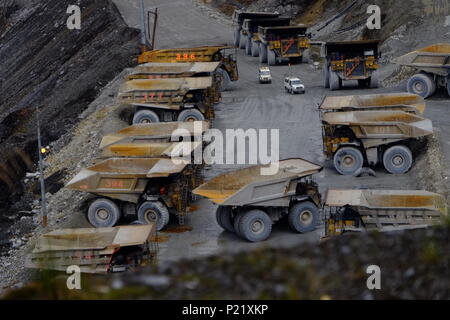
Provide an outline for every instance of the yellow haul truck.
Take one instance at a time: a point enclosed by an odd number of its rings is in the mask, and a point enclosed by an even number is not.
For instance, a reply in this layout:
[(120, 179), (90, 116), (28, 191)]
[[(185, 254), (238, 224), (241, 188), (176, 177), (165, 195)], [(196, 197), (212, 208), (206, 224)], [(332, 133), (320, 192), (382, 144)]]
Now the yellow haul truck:
[(260, 45), (261, 41), (259, 37), (258, 27), (261, 27), (289, 26), (291, 19), (286, 17), (280, 17), (276, 18), (256, 19), (245, 19), (242, 25), (241, 36), (241, 41), (245, 41), (245, 45), (244, 47), (247, 54), (255, 57), (259, 57)]
[(427, 191), (417, 190), (372, 190), (368, 189), (360, 190), (343, 190), (333, 189), (328, 191), (324, 206), (325, 232), (325, 236), (331, 236), (340, 234), (351, 231), (365, 231), (376, 230), (382, 232), (409, 229), (422, 228), (441, 223), (448, 214), (448, 210), (445, 198), (441, 195)]
[(136, 79), (125, 82), (120, 88), (118, 98), (119, 103), (134, 106), (135, 110), (132, 122), (133, 124), (144, 123), (179, 121), (200, 121), (214, 118), (214, 111), (213, 104), (220, 102), (220, 93), (215, 88), (212, 77), (195, 77), (193, 78), (145, 79)]
[(369, 40), (367, 41), (353, 41), (327, 42), (321, 46), (321, 55), (324, 60), (323, 72), (324, 86), (333, 90), (341, 89), (344, 81), (357, 80), (359, 85), (367, 87), (378, 88), (378, 78), (375, 72), (379, 67), (378, 61), (379, 57), (378, 46), (379, 40)]
[(204, 62), (220, 62), (220, 66), (217, 73), (220, 78), (220, 87), (222, 92), (227, 89), (231, 81), (237, 81), (239, 77), (237, 62), (235, 52), (235, 48), (230, 46), (202, 46), (204, 47), (163, 49), (142, 52), (138, 59), (138, 63), (141, 64), (152, 62), (157, 63), (181, 63)]
[(156, 79), (177, 78), (200, 77), (215, 77), (220, 66), (220, 62), (188, 62), (184, 63), (147, 63), (139, 65), (133, 69), (133, 70), (126, 78), (127, 80), (144, 79)]
[(246, 41), (247, 35), (244, 30), (243, 35), (241, 38), (242, 26), (245, 19), (260, 19), (273, 18), (277, 18), (281, 15), (279, 13), (261, 12), (252, 12), (239, 10), (235, 10), (232, 17), (232, 20), (235, 27), (234, 36), (234, 46), (243, 49), (245, 48)]
[(195, 166), (186, 161), (175, 162), (168, 158), (109, 158), (83, 170), (74, 177), (66, 186), (70, 189), (94, 194), (98, 197), (90, 204), (87, 215), (90, 223), (95, 227), (114, 227), (123, 216), (135, 218), (136, 216), (141, 223), (155, 223), (157, 231), (164, 228), (169, 222), (169, 212), (177, 217), (180, 224), (183, 224), (190, 202), (189, 198), (191, 183), (195, 170)]
[(408, 92), (416, 94), (426, 98), (434, 94), (438, 87), (447, 90), (450, 97), (450, 44), (441, 43), (429, 46), (412, 52), (402, 56), (395, 60), (394, 62), (400, 65), (414, 68), (420, 71), (409, 79), (407, 85)]
[(25, 266), (29, 268), (54, 270), (66, 272), (69, 266), (77, 265), (83, 273), (103, 274), (126, 271), (149, 263), (157, 255), (157, 245), (153, 242), (156, 235), (155, 224), (125, 226), (106, 228), (58, 229), (40, 236), (37, 241), (35, 247), (26, 259)]
[(294, 61), (306, 61), (307, 57), (304, 56), (305, 50), (309, 49), (311, 45), (310, 42), (310, 36), (307, 32), (308, 27), (305, 25), (298, 25), (296, 26), (262, 27), (258, 27), (258, 36), (260, 40), (260, 48), (259, 53), (261, 62), (266, 62), (270, 65), (275, 65), (280, 63), (285, 60)]
[(321, 114), (322, 122), (324, 152), (328, 159), (333, 159), (335, 169), (342, 175), (359, 175), (361, 169), (365, 166), (374, 166), (381, 161), (388, 172), (394, 174), (401, 174), (409, 171), (413, 163), (413, 154), (411, 150), (422, 138), (433, 134), (433, 129), (431, 121), (411, 112), (387, 110), (375, 111), (357, 111), (327, 112)]

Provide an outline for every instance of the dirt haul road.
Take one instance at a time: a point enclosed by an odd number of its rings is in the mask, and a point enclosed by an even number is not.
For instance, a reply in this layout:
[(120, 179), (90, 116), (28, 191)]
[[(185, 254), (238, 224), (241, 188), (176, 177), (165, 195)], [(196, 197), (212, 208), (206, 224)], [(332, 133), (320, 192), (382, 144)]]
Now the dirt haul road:
[[(279, 66), (271, 68), (273, 79), (272, 84), (258, 84), (258, 74), (259, 60), (245, 55), (243, 50), (238, 50), (238, 57), (240, 80), (232, 85), (229, 91), (223, 93), (223, 102), (216, 106), (216, 118), (212, 126), (224, 132), (228, 129), (280, 129), (280, 158), (300, 157), (320, 164), (324, 162), (322, 153), (321, 124), (319, 120), (318, 105), (326, 95), (347, 95), (385, 92), (404, 91), (404, 88), (371, 89), (363, 90), (350, 86), (332, 93), (323, 88), (321, 70), (317, 70), (311, 65)], [(197, 210), (191, 214), (187, 224), (192, 230), (185, 232), (176, 231), (166, 233), (168, 240), (160, 244), (159, 261), (188, 258), (217, 253), (223, 250), (249, 250), (263, 246), (294, 246), (317, 241), (322, 231), (321, 227), (312, 233), (302, 235), (293, 233), (285, 222), (275, 223), (273, 234), (267, 242), (252, 244), (244, 242), (233, 235), (222, 231), (215, 221), (215, 206), (206, 200), (202, 199), (196, 203)], [(163, 1), (146, 1), (147, 8), (157, 7), (160, 15), (156, 41), (157, 48), (184, 47), (202, 45), (231, 44), (233, 30), (230, 22), (189, 0)], [(329, 162), (324, 163), (325, 169), (317, 177), (322, 192), (331, 187), (351, 188), (356, 187), (415, 189), (430, 187), (426, 177), (419, 173), (427, 167), (427, 160), (423, 156), (418, 165), (405, 175), (388, 175), (383, 168), (376, 168), (377, 177), (365, 177), (357, 178), (340, 176)], [(115, 0), (128, 24), (133, 27), (139, 27), (139, 0)], [(290, 95), (285, 93), (283, 86), (283, 77), (289, 74), (300, 76), (306, 87), (306, 95)], [(446, 108), (448, 101), (441, 97), (428, 102), (428, 110), (426, 115), (435, 119), (448, 119), (450, 109)], [(240, 167), (229, 165), (214, 165), (205, 171), (205, 178), (208, 179), (227, 170), (232, 170)], [(449, 129), (443, 127), (441, 139), (448, 145)], [(434, 123), (436, 127), (448, 125), (441, 120)], [(444, 176), (448, 176), (448, 171), (439, 171)], [(427, 172), (427, 176), (432, 176), (431, 172)]]

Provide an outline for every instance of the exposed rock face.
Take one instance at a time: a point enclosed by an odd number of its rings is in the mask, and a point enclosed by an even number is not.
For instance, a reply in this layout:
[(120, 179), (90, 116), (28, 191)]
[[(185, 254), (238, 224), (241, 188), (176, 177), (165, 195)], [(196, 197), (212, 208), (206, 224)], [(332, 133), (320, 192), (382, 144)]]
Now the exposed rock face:
[[(3, 162), (0, 166), (0, 188), (10, 201), (12, 193), (21, 193), (21, 187), (16, 184), (33, 163), (27, 158), (36, 159), (36, 131), (35, 108), (40, 106), (43, 140), (45, 145), (58, 138), (78, 122), (78, 116), (96, 96), (101, 89), (116, 75), (133, 62), (133, 55), (138, 54), (138, 31), (127, 26), (113, 3), (108, 0), (80, 0), (75, 2), (81, 7), (81, 30), (68, 30), (67, 25), (67, 8), (75, 1), (63, 0), (38, 0), (23, 5), (8, 17), (7, 27), (0, 29), (0, 149), (3, 154), (17, 148), (7, 160), (3, 157)], [(23, 150), (26, 156), (18, 155)], [(13, 181), (13, 187), (7, 178)]]

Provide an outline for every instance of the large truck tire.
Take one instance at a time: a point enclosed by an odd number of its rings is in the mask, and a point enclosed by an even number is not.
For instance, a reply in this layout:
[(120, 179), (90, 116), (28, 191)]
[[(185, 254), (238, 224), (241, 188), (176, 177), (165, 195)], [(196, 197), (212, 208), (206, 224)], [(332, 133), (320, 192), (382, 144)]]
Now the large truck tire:
[(180, 112), (180, 113), (177, 120), (180, 122), (200, 121), (206, 120), (205, 119), (204, 115), (198, 110), (196, 109), (187, 109)]
[(222, 92), (228, 89), (228, 88), (230, 84), (231, 80), (230, 76), (227, 71), (221, 68), (218, 71), (221, 81), (220, 87), (220, 91)]
[(334, 156), (333, 162), (336, 169), (340, 174), (345, 175), (353, 175), (360, 169), (361, 169), (364, 163), (364, 159), (362, 153), (357, 149), (353, 147), (343, 147), (336, 152)]
[(242, 218), (245, 212), (240, 211), (240, 212), (236, 213), (238, 214), (234, 217), (233, 223), (233, 227), (234, 231), (238, 236), (242, 237), (241, 232), (240, 234), (239, 224), (240, 226), (240, 221)]
[(219, 206), (216, 211), (216, 218), (217, 222), (221, 228), (222, 228), (226, 231), (233, 233), (235, 233), (234, 227), (232, 221), (232, 211), (231, 207), (223, 206)]
[(245, 50), (245, 51), (247, 55), (251, 55), (252, 53), (252, 39), (251, 37), (247, 37), (246, 41)]
[(310, 51), (311, 50), (307, 49), (305, 50), (304, 50), (302, 54), (301, 61), (302, 63), (309, 64), (310, 58)]
[(142, 109), (142, 110), (137, 111), (134, 115), (133, 120), (133, 124), (150, 123), (155, 123), (160, 122), (158, 115), (154, 112), (155, 111)]
[(319, 222), (319, 211), (316, 205), (312, 202), (308, 201), (297, 203), (289, 209), (288, 220), (290, 227), (295, 231), (300, 233), (304, 233), (312, 231), (316, 228)]
[(234, 32), (234, 46), (238, 47), (240, 43), (240, 31), (241, 30), (237, 29)]
[(251, 43), (252, 47), (251, 48), (251, 53), (252, 57), (258, 57), (260, 53), (259, 52), (259, 43), (255, 41), (252, 38)]
[(272, 66), (276, 65), (276, 55), (274, 51), (268, 48), (267, 49), (267, 60), (269, 65)]
[(436, 84), (434, 81), (433, 77), (425, 73), (420, 73), (413, 76), (408, 80), (407, 84), (407, 88), (408, 92), (419, 95), (420, 96), (424, 98), (426, 98), (432, 95), (433, 95), (436, 90)]
[(368, 81), (369, 83), (369, 87), (373, 89), (375, 89), (379, 87), (379, 75), (376, 73), (372, 73), (372, 74)]
[(239, 49), (245, 49), (247, 38), (247, 36), (243, 34), (242, 33), (241, 31), (240, 34)]
[(121, 217), (121, 213), (120, 209), (116, 203), (111, 200), (104, 198), (100, 198), (92, 202), (88, 210), (88, 219), (91, 225), (97, 228), (112, 227), (116, 225)]
[(398, 145), (389, 148), (384, 152), (383, 159), (383, 163), (385, 168), (389, 173), (394, 174), (402, 174), (407, 172), (411, 167), (413, 162), (413, 158), (411, 150), (406, 146), (402, 145)]
[(324, 87), (326, 88), (330, 88), (330, 81), (329, 72), (329, 68), (325, 65), (323, 69), (323, 75)]
[(257, 242), (266, 240), (270, 236), (272, 228), (272, 221), (270, 217), (263, 211), (258, 209), (254, 209), (246, 212), (243, 214), (238, 226), (241, 236), (248, 241), (253, 242)]
[(145, 224), (154, 223), (157, 231), (162, 230), (169, 222), (169, 212), (166, 206), (162, 203), (158, 201), (146, 201), (139, 206), (138, 213), (138, 219), (141, 223)]
[(450, 78), (446, 81), (448, 81), (447, 84), (447, 90), (449, 97), (450, 95)]
[(267, 48), (266, 44), (265, 44), (261, 42), (260, 44), (260, 48), (259, 59), (260, 63), (266, 63), (267, 61)]
[(329, 84), (330, 88), (332, 91), (337, 90), (340, 88), (341, 84), (340, 79), (337, 73), (333, 71), (332, 70), (330, 66), (329, 71)]

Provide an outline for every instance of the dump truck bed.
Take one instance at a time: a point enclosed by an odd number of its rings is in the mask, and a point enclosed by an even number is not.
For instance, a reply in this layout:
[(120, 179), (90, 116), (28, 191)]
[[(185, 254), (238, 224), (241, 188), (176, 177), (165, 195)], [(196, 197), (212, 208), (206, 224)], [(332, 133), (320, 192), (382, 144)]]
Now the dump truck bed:
[(287, 17), (278, 17), (276, 18), (270, 18), (260, 19), (262, 18), (254, 19), (245, 19), (245, 21), (243, 27), (246, 30), (252, 33), (254, 33), (258, 32), (258, 27), (268, 27), (285, 26), (289, 26), (290, 24), (291, 19)]
[(203, 144), (199, 141), (195, 141), (193, 142), (142, 142), (122, 143), (112, 144), (105, 147), (102, 151), (100, 158), (123, 157), (131, 158), (134, 157), (163, 158), (167, 157), (169, 158), (183, 156), (188, 157), (198, 148)]
[(442, 218), (448, 214), (448, 209), (444, 197), (438, 194), (426, 191), (406, 190), (329, 190), (325, 202), (325, 206), (329, 208), (336, 208), (349, 207), (356, 211), (359, 215), (366, 229), (375, 229), (379, 231), (389, 231), (414, 228), (420, 228), (435, 224), (442, 222)]
[[(308, 27), (307, 25), (298, 25), (294, 26), (286, 26), (264, 27), (259, 27), (258, 29), (260, 34), (265, 38), (273, 36), (281, 36), (279, 37), (285, 36), (302, 35), (306, 35), (306, 34)], [(265, 40), (271, 41), (271, 39), (267, 39)]]
[(215, 72), (220, 67), (220, 62), (194, 62), (190, 63), (148, 63), (137, 66), (127, 78), (129, 80), (141, 78), (153, 79), (156, 78), (173, 78), (192, 77), (199, 74), (205, 74), (209, 75)]
[(287, 159), (279, 162), (279, 169), (277, 174), (273, 175), (261, 175), (261, 169), (265, 166), (259, 165), (250, 167), (227, 173), (218, 176), (194, 190), (192, 193), (203, 196), (218, 204), (226, 206), (261, 205), (261, 206), (272, 205), (277, 205), (279, 200), (295, 194), (296, 181), (300, 178), (312, 175), (320, 171), (323, 167), (302, 159)]
[(441, 43), (425, 47), (409, 53), (398, 58), (393, 61), (400, 65), (412, 67), (430, 72), (435, 73), (442, 76), (447, 76), (450, 71), (450, 44)]
[(334, 125), (343, 125), (351, 127), (357, 138), (385, 138), (398, 139), (415, 138), (433, 134), (433, 129), (431, 120), (426, 119), (418, 115), (401, 111), (355, 111), (351, 112), (328, 112), (323, 115), (322, 120), (325, 124)]
[(159, 79), (136, 79), (127, 81), (121, 86), (119, 90), (119, 94), (121, 94), (139, 91), (147, 92), (154, 91), (169, 91), (192, 90), (198, 90), (210, 88), (213, 84), (213, 80), (212, 77), (194, 77), (192, 78), (181, 78)]
[(217, 52), (226, 49), (231, 49), (235, 47), (229, 46), (202, 46), (204, 47), (183, 48), (179, 48), (163, 49), (144, 52), (138, 59), (138, 63), (141, 64), (149, 62), (166, 62), (173, 63), (196, 62), (209, 62), (218, 61), (215, 56)]
[(378, 110), (386, 109), (393, 110), (413, 112), (423, 114), (425, 110), (426, 106), (425, 100), (421, 97), (417, 95), (408, 93), (393, 93), (389, 94), (374, 94), (364, 95), (338, 96), (326, 97), (323, 101), (319, 108), (323, 111), (337, 111)]
[[(79, 266), (82, 272), (91, 273), (104, 273), (114, 271), (113, 260), (115, 254), (120, 253), (121, 248), (127, 248), (143, 246), (149, 243), (154, 236), (156, 231), (155, 224), (151, 224), (135, 226), (124, 226), (108, 228), (61, 229), (50, 232), (39, 237), (34, 249), (27, 258), (26, 265), (29, 268), (39, 268), (66, 271), (67, 267), (74, 265)], [(149, 253), (144, 251), (140, 254), (145, 255)]]
[(253, 12), (237, 10), (233, 13), (233, 21), (235, 24), (242, 25), (243, 21), (247, 19), (270, 18), (268, 17), (276, 18), (280, 16), (280, 14), (279, 13), (259, 12)]
[(116, 133), (105, 135), (100, 144), (100, 148), (103, 149), (107, 146), (114, 143), (127, 143), (151, 141), (157, 139), (167, 141), (171, 141), (172, 135), (176, 132), (184, 132), (190, 136), (199, 138), (209, 129), (210, 125), (208, 121), (196, 121), (192, 122), (168, 122), (160, 123), (138, 124), (130, 126), (120, 130)]
[[(108, 194), (112, 197), (111, 194), (141, 194), (145, 189), (149, 178), (168, 177), (182, 172), (188, 164), (187, 162), (176, 164), (170, 159), (156, 158), (110, 158), (83, 170), (76, 175), (66, 186), (70, 189), (99, 194), (101, 195)], [(134, 196), (130, 202), (138, 201)]]

